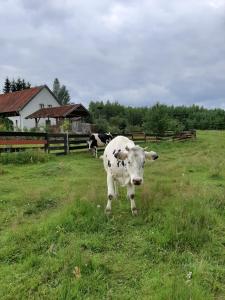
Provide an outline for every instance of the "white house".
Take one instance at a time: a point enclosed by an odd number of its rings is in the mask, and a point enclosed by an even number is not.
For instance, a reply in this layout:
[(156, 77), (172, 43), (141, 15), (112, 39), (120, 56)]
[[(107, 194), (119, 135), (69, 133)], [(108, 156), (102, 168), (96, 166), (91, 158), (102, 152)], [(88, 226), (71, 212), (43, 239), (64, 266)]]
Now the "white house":
[[(59, 107), (60, 105), (51, 90), (45, 85), (41, 86), (32, 88), (0, 95), (0, 117), (7, 117), (14, 122), (14, 128), (18, 128), (22, 130), (25, 128), (31, 129), (35, 126), (33, 119), (27, 119), (25, 118), (40, 109), (43, 108)], [(42, 118), (38, 125), (46, 125), (47, 118)], [(50, 120), (52, 125), (56, 124), (56, 120), (54, 118)]]

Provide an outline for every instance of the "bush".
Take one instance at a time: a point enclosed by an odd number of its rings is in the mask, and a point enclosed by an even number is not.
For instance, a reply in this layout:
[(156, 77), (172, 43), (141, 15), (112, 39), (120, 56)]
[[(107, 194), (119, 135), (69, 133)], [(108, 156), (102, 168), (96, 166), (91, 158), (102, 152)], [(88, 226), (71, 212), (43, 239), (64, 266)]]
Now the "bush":
[(101, 118), (102, 119), (97, 119), (95, 123), (96, 123), (96, 131), (100, 133), (108, 132), (108, 123), (105, 119)]
[(182, 123), (175, 119), (169, 119), (168, 124), (168, 130), (174, 131), (175, 133), (179, 133), (183, 131), (184, 129), (184, 125)]
[(49, 161), (52, 156), (51, 156), (48, 154), (39, 150), (25, 150), (27, 151), (23, 151), (12, 153), (5, 153), (1, 154), (0, 159), (0, 163), (5, 164), (25, 164), (34, 163), (45, 162)]
[(13, 123), (10, 119), (6, 118), (2, 118), (1, 116), (0, 121), (0, 131), (13, 131)]

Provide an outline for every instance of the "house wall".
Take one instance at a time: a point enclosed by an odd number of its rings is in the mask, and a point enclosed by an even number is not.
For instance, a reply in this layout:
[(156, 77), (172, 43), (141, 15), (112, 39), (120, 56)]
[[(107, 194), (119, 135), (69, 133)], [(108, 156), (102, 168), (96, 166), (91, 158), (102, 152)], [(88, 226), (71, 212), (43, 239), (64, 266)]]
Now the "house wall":
[[(31, 114), (40, 109), (40, 104), (44, 104), (45, 109), (48, 105), (52, 105), (52, 107), (56, 107), (60, 106), (59, 104), (51, 94), (48, 90), (47, 88), (43, 88), (24, 108), (20, 111), (20, 116), (16, 117), (10, 117), (9, 119), (13, 121), (14, 125), (14, 127), (18, 126), (22, 131), (25, 127), (29, 129), (35, 127), (35, 119), (26, 119), (24, 118)], [(48, 119), (40, 119), (38, 125), (39, 126), (45, 126), (45, 121)], [(55, 119), (50, 118), (52, 126), (56, 124)]]

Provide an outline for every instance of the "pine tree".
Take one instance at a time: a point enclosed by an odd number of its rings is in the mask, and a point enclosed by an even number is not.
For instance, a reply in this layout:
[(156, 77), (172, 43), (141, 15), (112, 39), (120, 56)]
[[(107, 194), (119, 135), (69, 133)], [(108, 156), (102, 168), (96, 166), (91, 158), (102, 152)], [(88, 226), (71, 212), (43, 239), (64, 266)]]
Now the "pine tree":
[(55, 78), (53, 84), (53, 92), (56, 97), (57, 99), (59, 94), (60, 88), (60, 84), (58, 78)]
[(31, 86), (30, 82), (27, 82), (26, 85), (25, 89), (27, 89), (31, 88)]
[(10, 91), (13, 92), (15, 92), (17, 90), (16, 87), (16, 83), (14, 79), (11, 81), (10, 87)]
[(9, 81), (8, 76), (5, 81), (3, 91), (5, 94), (10, 92), (11, 86), (10, 79)]
[(24, 79), (22, 79), (21, 85), (22, 83), (22, 88), (23, 90), (27, 88), (27, 87), (26, 83)]
[(16, 90), (19, 91), (23, 89), (22, 81), (19, 77), (16, 82)]

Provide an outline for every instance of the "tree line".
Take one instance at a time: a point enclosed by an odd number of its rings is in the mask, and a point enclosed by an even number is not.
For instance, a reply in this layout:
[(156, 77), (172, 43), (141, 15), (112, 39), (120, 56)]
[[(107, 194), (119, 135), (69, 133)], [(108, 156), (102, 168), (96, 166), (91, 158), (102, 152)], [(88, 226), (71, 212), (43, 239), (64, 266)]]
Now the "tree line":
[(7, 93), (19, 91), (26, 89), (29, 89), (31, 86), (31, 84), (23, 79), (19, 78), (16, 80), (13, 79), (11, 80), (10, 81), (8, 77), (5, 80), (3, 88), (3, 93)]
[(225, 129), (225, 111), (222, 109), (208, 109), (196, 105), (188, 106), (169, 106), (158, 103), (150, 107), (130, 107), (124, 106), (116, 102), (108, 102), (104, 103), (101, 101), (91, 101), (89, 105), (89, 110), (91, 114), (92, 121), (96, 126), (96, 130), (100, 132), (126, 133), (136, 131), (143, 131), (150, 134), (162, 135), (167, 131), (180, 132), (184, 130), (199, 129)]
[[(125, 133), (136, 131), (143, 131), (151, 134), (162, 135), (167, 131), (179, 132), (184, 130), (197, 129), (225, 129), (225, 111), (222, 109), (208, 109), (196, 105), (188, 106), (168, 106), (164, 104), (157, 103), (150, 107), (136, 107), (124, 106), (116, 102), (91, 101), (89, 107), (90, 117), (87, 121), (96, 125), (96, 131), (100, 132)], [(53, 92), (61, 105), (65, 105), (70, 103), (70, 97), (69, 92), (65, 85), (62, 85), (57, 78), (55, 78), (52, 86)], [(8, 93), (30, 88), (31, 84), (20, 78), (11, 80), (7, 77), (3, 86), (3, 92)]]

